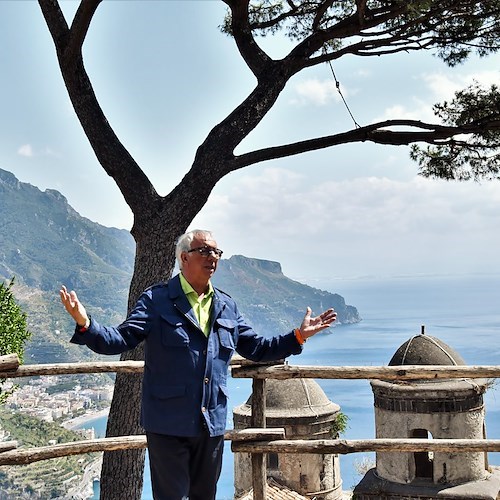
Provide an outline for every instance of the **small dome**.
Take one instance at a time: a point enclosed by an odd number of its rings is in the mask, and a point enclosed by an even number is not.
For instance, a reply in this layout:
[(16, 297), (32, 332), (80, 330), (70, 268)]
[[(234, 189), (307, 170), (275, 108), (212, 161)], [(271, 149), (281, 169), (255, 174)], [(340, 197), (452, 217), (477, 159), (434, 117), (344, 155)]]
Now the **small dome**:
[(452, 348), (437, 338), (424, 334), (420, 334), (412, 337), (399, 347), (389, 362), (389, 366), (408, 365), (446, 365), (453, 366), (466, 364), (462, 357)]
[[(305, 416), (309, 414), (320, 415), (330, 414), (338, 412), (340, 407), (328, 399), (325, 393), (316, 381), (309, 379), (298, 378), (281, 380), (269, 379), (266, 382), (266, 410), (269, 415), (286, 415), (289, 417)], [(252, 401), (252, 396), (250, 396), (244, 406), (251, 409)]]

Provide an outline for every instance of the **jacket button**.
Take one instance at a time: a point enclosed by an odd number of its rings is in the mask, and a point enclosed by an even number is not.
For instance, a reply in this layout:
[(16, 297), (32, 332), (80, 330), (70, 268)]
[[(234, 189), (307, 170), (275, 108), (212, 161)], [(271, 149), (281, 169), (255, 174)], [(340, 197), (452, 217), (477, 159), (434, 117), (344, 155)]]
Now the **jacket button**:
[(207, 351), (205, 350), (203, 350), (203, 355), (206, 355), (207, 353)]
[(206, 412), (206, 407), (202, 407), (201, 410), (203, 413)]
[(209, 382), (209, 378), (205, 378), (204, 381), (205, 384), (208, 384)]

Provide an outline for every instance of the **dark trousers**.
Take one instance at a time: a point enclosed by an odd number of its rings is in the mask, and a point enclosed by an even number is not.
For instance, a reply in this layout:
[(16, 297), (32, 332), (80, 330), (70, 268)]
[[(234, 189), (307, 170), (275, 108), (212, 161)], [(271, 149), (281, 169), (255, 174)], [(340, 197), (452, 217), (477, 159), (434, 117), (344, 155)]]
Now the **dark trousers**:
[(151, 475), (153, 496), (155, 500), (215, 500), (217, 482), (221, 473), (224, 442), (224, 436), (210, 437), (206, 430), (200, 437), (178, 437), (146, 432)]

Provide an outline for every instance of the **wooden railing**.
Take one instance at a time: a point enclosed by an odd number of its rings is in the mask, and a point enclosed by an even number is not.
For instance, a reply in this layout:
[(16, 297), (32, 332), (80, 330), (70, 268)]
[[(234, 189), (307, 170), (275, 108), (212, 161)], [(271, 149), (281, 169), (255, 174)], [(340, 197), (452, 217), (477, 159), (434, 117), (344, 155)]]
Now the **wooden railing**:
[[(463, 378), (500, 378), (500, 366), (445, 366), (423, 365), (387, 366), (291, 366), (283, 362), (277, 365), (251, 363), (236, 356), (232, 363), (232, 377), (237, 378), (253, 378), (251, 429), (226, 431), (224, 439), (232, 441), (231, 448), (233, 452), (243, 452), (252, 454), (252, 472), (253, 496), (255, 500), (264, 500), (266, 496), (266, 466), (264, 458), (266, 453), (295, 453), (346, 454), (362, 452), (462, 452), (473, 451), (500, 452), (500, 439), (377, 439), (355, 440), (333, 439), (301, 440), (286, 440), (284, 428), (266, 429), (265, 379), (311, 378), (323, 379), (433, 380)], [(15, 441), (0, 443), (0, 465), (20, 465), (53, 458), (86, 453), (147, 447), (144, 435), (135, 435), (87, 440), (19, 450)], [(0, 356), (0, 379), (48, 375), (116, 372), (139, 373), (143, 371), (144, 365), (143, 361), (126, 361), (20, 365), (16, 355)]]

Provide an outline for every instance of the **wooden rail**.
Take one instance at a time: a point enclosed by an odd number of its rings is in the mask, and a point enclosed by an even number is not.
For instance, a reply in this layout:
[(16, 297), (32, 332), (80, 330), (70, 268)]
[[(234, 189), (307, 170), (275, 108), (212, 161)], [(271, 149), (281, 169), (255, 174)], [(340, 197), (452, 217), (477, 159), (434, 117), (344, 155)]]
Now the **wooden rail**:
[[(125, 449), (138, 449), (147, 447), (146, 436), (144, 435), (110, 437), (91, 440), (87, 440), (56, 444), (55, 445), (23, 449), (14, 449), (18, 444), (14, 441), (2, 443), (6, 446), (0, 448), (0, 465), (24, 465), (39, 461), (73, 455), (95, 452), (111, 451)], [(271, 441), (285, 439), (285, 430), (282, 428), (274, 428), (272, 429), (246, 429), (237, 431), (233, 430), (225, 432), (224, 438), (233, 442), (242, 442), (254, 440), (263, 441)]]
[(297, 440), (286, 440), (259, 442), (233, 442), (231, 448), (233, 452), (242, 452), (255, 454), (260, 453), (270, 453), (333, 454), (348, 454), (362, 452), (470, 452), (486, 451), (491, 452), (500, 452), (500, 440), (478, 439), (412, 439), (380, 438), (378, 439), (354, 440), (333, 439)]
[[(265, 429), (266, 420), (265, 379), (313, 378), (318, 379), (371, 379), (404, 381), (473, 378), (491, 379), (500, 377), (500, 366), (453, 366), (419, 365), (389, 366), (291, 366), (284, 362), (277, 363), (251, 363), (236, 355), (231, 364), (232, 376), (236, 378), (253, 378), (251, 429), (225, 432), (225, 439), (232, 441), (232, 451), (250, 453), (252, 457), (253, 500), (265, 500), (267, 484), (266, 464), (264, 458), (266, 453), (300, 453), (343, 454), (380, 451), (389, 452), (469, 452), (473, 451), (500, 452), (500, 440), (483, 439), (479, 440), (454, 439), (450, 440), (428, 439), (314, 440), (285, 440), (284, 429)], [(52, 458), (85, 453), (147, 447), (144, 435), (113, 437), (60, 444), (45, 447), (26, 449), (17, 449), (17, 442), (0, 443), (0, 465), (21, 465)], [(143, 361), (92, 362), (34, 365), (20, 365), (16, 355), (0, 356), (0, 379), (47, 375), (55, 375), (111, 372), (142, 373), (144, 368)]]
[(103, 362), (83, 362), (73, 363), (21, 365), (15, 369), (4, 369), (0, 364), (0, 378), (17, 378), (46, 375), (61, 375), (76, 374), (117, 372), (126, 373), (142, 373), (144, 369), (144, 361), (125, 361)]
[[(286, 440), (284, 428), (273, 428), (271, 429), (246, 429), (238, 431), (226, 431), (224, 438), (232, 442), (231, 448), (234, 453), (241, 452), (255, 454), (271, 453), (312, 454), (349, 454), (363, 452), (476, 452), (480, 451), (493, 452), (500, 452), (500, 440), (434, 439), (377, 439), (355, 440), (332, 439), (302, 440)], [(23, 449), (16, 449), (17, 443), (13, 441), (6, 442), (4, 447), (0, 448), (0, 465), (24, 465), (39, 461), (66, 456), (95, 452), (111, 451), (125, 449), (138, 449), (147, 447), (146, 436), (142, 435), (134, 435), (85, 440), (40, 447)]]
[(370, 379), (393, 380), (418, 380), (441, 379), (470, 378), (500, 378), (500, 366), (467, 366), (415, 365), (393, 366), (293, 366), (285, 364), (272, 366), (232, 366), (232, 377), (237, 378), (270, 379), (276, 379), (281, 380), (293, 378), (338, 379)]
[[(465, 365), (457, 366), (422, 365), (388, 366), (291, 366), (287, 364), (268, 366), (239, 365), (240, 360), (236, 359), (232, 363), (231, 371), (233, 378), (271, 379), (307, 378), (322, 379), (370, 379), (393, 380), (418, 380), (441, 379), (470, 378), (500, 378), (500, 366), (469, 366)], [(131, 373), (142, 373), (144, 368), (144, 361), (87, 362), (14, 366), (12, 357), (8, 363), (0, 361), (0, 378), (16, 378), (45, 375), (57, 375), (112, 372)]]
[(2, 372), (10, 370), (15, 370), (19, 368), (20, 363), (17, 354), (8, 354), (10, 355), (5, 355), (0, 357), (0, 371)]

